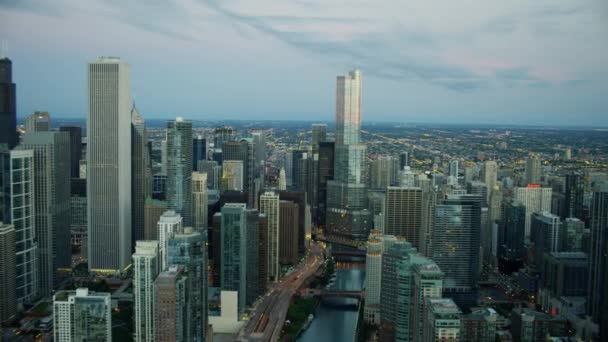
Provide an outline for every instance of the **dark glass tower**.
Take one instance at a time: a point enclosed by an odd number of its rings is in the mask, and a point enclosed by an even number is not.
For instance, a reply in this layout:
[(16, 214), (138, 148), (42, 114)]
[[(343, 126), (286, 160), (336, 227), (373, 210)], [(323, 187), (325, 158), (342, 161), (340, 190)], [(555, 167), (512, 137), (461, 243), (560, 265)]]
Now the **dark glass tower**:
[(0, 58), (0, 144), (7, 144), (9, 149), (12, 149), (17, 144), (16, 121), (16, 86), (12, 81), (12, 64), (11, 60), (5, 57), (6, 58)]
[(72, 178), (79, 178), (80, 166), (80, 160), (82, 157), (82, 131), (80, 126), (61, 126), (60, 131), (64, 132), (68, 132), (70, 136), (70, 169)]
[(205, 139), (200, 136), (196, 136), (198, 137), (193, 138), (193, 159), (192, 157), (193, 165), (193, 171), (197, 171), (198, 169), (198, 162), (201, 160), (206, 160), (206, 139)]

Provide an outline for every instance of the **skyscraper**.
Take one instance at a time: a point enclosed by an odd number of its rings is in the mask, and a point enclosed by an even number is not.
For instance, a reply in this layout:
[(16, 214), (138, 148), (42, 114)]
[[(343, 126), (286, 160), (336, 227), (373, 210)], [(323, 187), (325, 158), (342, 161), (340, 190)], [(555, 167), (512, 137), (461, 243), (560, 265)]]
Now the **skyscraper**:
[(184, 273), (187, 278), (187, 288), (188, 294), (186, 298), (188, 302), (189, 336), (188, 341), (194, 341), (201, 342), (205, 340), (208, 319), (207, 314), (208, 309), (207, 302), (208, 274), (208, 253), (206, 245), (207, 240), (206, 231), (196, 231), (190, 227), (186, 227), (181, 230), (176, 231), (169, 239), (168, 243), (167, 258), (167, 265), (169, 268), (177, 266), (183, 267)]
[(259, 277), (260, 273), (259, 269), (260, 265), (259, 254), (259, 243), (260, 215), (257, 209), (248, 209), (245, 211), (246, 221), (246, 234), (245, 238), (246, 250), (246, 305), (252, 305), (255, 301), (263, 292), (260, 292), (260, 286)]
[(522, 203), (526, 208), (526, 216), (525, 235), (527, 241), (530, 237), (531, 221), (532, 214), (536, 212), (550, 212), (551, 210), (552, 188), (541, 188), (540, 185), (529, 185), (524, 188), (514, 188), (514, 199)]
[(297, 203), (290, 201), (281, 200), (279, 204), (280, 210), (279, 219), (280, 217), (279, 230), (279, 235), (280, 239), (279, 248), (279, 262), (282, 264), (289, 264), (293, 265), (297, 263), (298, 257), (298, 239), (299, 207)]
[(564, 219), (570, 217), (577, 218), (581, 220), (586, 219), (584, 212), (584, 196), (585, 192), (584, 185), (584, 180), (582, 174), (578, 173), (570, 173), (565, 176), (565, 183), (563, 207), (561, 211), (561, 218)]
[(445, 298), (427, 298), (427, 305), (426, 320), (423, 327), (423, 342), (444, 341), (460, 341), (460, 317), (462, 313), (458, 306), (451, 299)]
[(16, 277), (16, 257), (15, 230), (13, 225), (1, 222), (0, 223), (0, 322), (3, 322), (10, 318), (16, 314), (16, 302), (15, 291), (16, 285), (15, 281)]
[(283, 191), (287, 190), (287, 187), (285, 169), (283, 168), (281, 168), (279, 172), (278, 189), (279, 191)]
[(416, 265), (413, 270), (412, 310), (411, 318), (411, 329), (413, 337), (412, 341), (422, 341), (423, 333), (424, 319), (426, 316), (426, 306), (428, 298), (441, 298), (443, 286), (443, 273), (435, 263), (424, 264)]
[(144, 207), (144, 240), (158, 240), (159, 238), (158, 222), (163, 213), (167, 212), (167, 207), (165, 201), (156, 200), (151, 198), (147, 198)]
[(608, 336), (608, 312), (605, 311), (608, 306), (608, 256), (606, 253), (608, 246), (608, 183), (601, 183), (593, 191), (593, 195), (591, 203), (591, 242), (589, 270), (588, 310), (593, 320), (600, 325), (600, 340), (605, 340)]
[(61, 126), (59, 130), (62, 132), (68, 132), (70, 137), (70, 162), (71, 178), (79, 178), (80, 174), (80, 161), (82, 157), (82, 130), (80, 126)]
[(54, 286), (59, 281), (56, 277), (58, 268), (71, 268), (70, 222), (71, 218), (70, 173), (70, 147), (69, 134), (65, 132), (41, 132), (26, 133), (23, 138), (23, 144), (17, 148), (34, 151), (35, 207), (35, 227), (38, 246), (37, 264), (39, 295), (46, 296), (51, 294)]
[(280, 213), (279, 206), (279, 195), (273, 192), (266, 192), (260, 196), (260, 213), (265, 214), (268, 222), (267, 227), (268, 231), (267, 238), (268, 251), (267, 255), (268, 259), (267, 263), (269, 280), (278, 281), (279, 275), (279, 217)]
[(391, 185), (392, 173), (392, 166), (393, 160), (391, 156), (378, 156), (377, 159), (371, 162), (370, 187), (373, 189), (384, 189)]
[(366, 294), (366, 298), (364, 310), (364, 317), (366, 321), (376, 325), (380, 324), (380, 304), (381, 290), (382, 268), (382, 259), (383, 253), (387, 251), (389, 247), (396, 243), (397, 239), (391, 235), (385, 235), (374, 229), (370, 234), (367, 242), (366, 261), (366, 277), (365, 282)]
[(322, 142), (319, 144), (318, 181), (318, 212), (314, 215), (316, 225), (324, 225), (326, 222), (327, 196), (327, 185), (329, 180), (333, 179), (334, 173), (334, 142)]
[(51, 122), (50, 113), (46, 112), (37, 111), (25, 117), (25, 128), (27, 133), (41, 132), (46, 131), (51, 131)]
[(246, 213), (246, 204), (242, 203), (227, 203), (222, 207), (221, 214), (221, 284), (222, 290), (234, 291), (238, 291), (238, 303), (239, 313), (243, 313), (246, 305), (247, 281), (246, 282), (247, 250), (246, 231), (247, 225), (245, 211)]
[(156, 306), (155, 316), (156, 330), (156, 342), (165, 342), (190, 341), (189, 326), (192, 321), (188, 317), (189, 313), (188, 308), (188, 294), (187, 277), (184, 273), (183, 268), (178, 266), (173, 266), (164, 271), (159, 274), (154, 283)]
[(534, 263), (536, 264), (537, 270), (542, 272), (543, 268), (543, 253), (561, 252), (562, 240), (562, 226), (559, 217), (547, 212), (541, 213), (533, 213), (531, 220), (531, 241), (534, 245)]
[(313, 124), (312, 126), (311, 143), (313, 153), (317, 153), (318, 152), (319, 144), (322, 142), (326, 141), (327, 137), (327, 125), (325, 124)]
[(244, 171), (243, 162), (240, 160), (224, 160), (222, 167), (222, 181), (221, 179), (222, 187), (221, 185), (222, 190), (242, 191), (245, 189), (244, 184)]
[(416, 248), (421, 248), (422, 223), (423, 209), (423, 192), (421, 188), (415, 187), (395, 187), (389, 186), (386, 191), (386, 195), (384, 215), (385, 219), (384, 226), (384, 234), (393, 235), (404, 238)]
[(193, 207), (192, 212), (193, 218), (193, 222), (192, 226), (196, 229), (201, 229), (206, 230), (207, 226), (208, 216), (207, 217), (208, 210), (207, 205), (208, 201), (207, 194), (207, 173), (192, 172), (192, 201)]
[(115, 57), (102, 57), (88, 64), (87, 172), (88, 224), (88, 265), (90, 271), (120, 271), (130, 264), (131, 256), (132, 209), (131, 182), (132, 169), (131, 132), (131, 73), (129, 64)]
[(327, 220), (326, 225), (327, 231), (331, 234), (359, 240), (366, 239), (372, 225), (372, 217), (367, 208), (367, 167), (366, 146), (360, 142), (361, 106), (361, 74), (357, 69), (344, 76), (338, 76), (336, 84), (336, 128), (334, 180), (328, 181), (327, 200)]
[(154, 240), (149, 241), (136, 241), (135, 252), (132, 257), (133, 259), (133, 286), (134, 308), (134, 317), (135, 333), (134, 340), (137, 342), (154, 342), (156, 337), (155, 320), (156, 304), (154, 286), (154, 281), (160, 271), (160, 261), (158, 251), (158, 242)]
[(159, 252), (160, 258), (161, 270), (166, 270), (169, 265), (167, 260), (168, 256), (168, 245), (169, 241), (174, 234), (183, 230), (183, 218), (179, 214), (174, 211), (169, 210), (162, 214), (162, 215), (158, 221), (158, 230)]
[(192, 150), (192, 122), (186, 121), (181, 117), (177, 117), (174, 121), (167, 121), (167, 203), (169, 210), (173, 210), (181, 215), (184, 220), (184, 225), (189, 226), (192, 224)]
[(541, 160), (537, 154), (530, 154), (526, 160), (525, 169), (525, 176), (526, 184), (541, 184)]
[(111, 297), (109, 293), (101, 293), (91, 292), (86, 288), (79, 288), (75, 291), (61, 291), (56, 293), (53, 297), (53, 319), (54, 341), (61, 342), (112, 341), (111, 301)]
[(134, 103), (131, 110), (132, 130), (132, 189), (132, 242), (134, 245), (136, 241), (144, 239), (144, 230), (145, 200), (152, 195), (152, 177), (151, 164), (148, 146), (147, 132), (144, 119), (139, 112)]
[(38, 284), (37, 259), (38, 252), (35, 227), (35, 199), (34, 150), (12, 150), (10, 153), (9, 172), (11, 176), (9, 199), (10, 207), (9, 215), (16, 234), (16, 299), (18, 305), (31, 304), (37, 297)]
[(18, 137), (16, 129), (16, 85), (12, 81), (12, 63), (10, 59), (0, 55), (0, 144), (6, 144), (10, 150), (11, 149), (18, 144)]
[[(493, 160), (489, 160), (484, 162), (483, 167), (483, 177), (484, 175), (483, 181), (486, 185), (488, 189), (493, 189), (496, 184), (497, 180), (497, 176), (498, 170), (497, 162)], [(489, 191), (487, 196), (488, 198), (489, 196)]]
[(206, 156), (207, 154), (206, 152), (207, 148), (206, 139), (204, 138), (200, 135), (199, 135), (193, 138), (193, 155), (192, 159), (193, 165), (192, 171), (197, 171), (198, 169), (198, 165), (199, 161), (204, 160), (206, 160)]

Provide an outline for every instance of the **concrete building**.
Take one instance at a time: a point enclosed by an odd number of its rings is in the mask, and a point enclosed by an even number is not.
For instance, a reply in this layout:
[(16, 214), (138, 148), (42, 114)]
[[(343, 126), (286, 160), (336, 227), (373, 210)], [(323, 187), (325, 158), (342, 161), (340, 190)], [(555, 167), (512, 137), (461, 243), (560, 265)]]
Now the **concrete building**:
[[(498, 166), (496, 161), (492, 160), (489, 160), (484, 162), (483, 167), (483, 181), (486, 185), (488, 189), (493, 189), (497, 182)], [(489, 197), (489, 192), (488, 195)]]
[(267, 221), (267, 228), (268, 234), (266, 235), (267, 239), (268, 252), (267, 255), (268, 279), (271, 281), (278, 281), (279, 275), (279, 228), (280, 220), (279, 195), (273, 192), (266, 192), (260, 196), (260, 213), (265, 214)]
[(222, 173), (221, 186), (222, 190), (244, 191), (244, 169), (243, 162), (239, 160), (224, 160), (222, 167)]
[(460, 337), (461, 341), (484, 342), (496, 342), (497, 321), (498, 315), (494, 309), (490, 308), (476, 309), (472, 312), (461, 316), (461, 330)]
[(175, 233), (183, 231), (183, 218), (179, 214), (174, 211), (169, 210), (164, 213), (161, 216), (157, 224), (158, 228), (158, 232), (159, 252), (160, 258), (161, 270), (166, 270), (169, 265), (168, 262), (168, 243), (171, 238)]
[(183, 342), (190, 341), (190, 331), (189, 326), (191, 322), (188, 317), (189, 312), (188, 307), (188, 299), (187, 276), (184, 275), (183, 268), (176, 266), (169, 268), (158, 275), (154, 283), (156, 306), (155, 318), (156, 326), (156, 341), (161, 342)]
[(417, 248), (421, 247), (422, 224), (423, 212), (423, 192), (421, 188), (415, 187), (395, 187), (389, 186), (386, 190), (384, 217), (385, 218), (384, 227), (384, 233), (388, 235), (394, 235), (405, 239)]
[(16, 277), (16, 269), (15, 230), (13, 225), (0, 222), (0, 322), (4, 322), (16, 314), (17, 304), (15, 293), (16, 283), (15, 281)]
[(41, 132), (50, 131), (51, 129), (51, 118), (49, 112), (37, 111), (25, 117), (25, 128), (27, 133)]
[(145, 219), (145, 200), (152, 195), (152, 181), (151, 158), (149, 151), (147, 133), (144, 119), (134, 105), (131, 110), (132, 130), (132, 220), (132, 242), (134, 245), (136, 241), (144, 239)]
[(284, 191), (287, 190), (287, 186), (285, 170), (284, 168), (281, 168), (279, 172), (278, 190), (280, 191)]
[(111, 295), (108, 293), (101, 293), (91, 292), (85, 288), (79, 288), (75, 291), (61, 291), (56, 293), (53, 297), (53, 319), (54, 341), (61, 342), (112, 341), (111, 300)]
[(185, 120), (179, 116), (173, 121), (167, 121), (167, 191), (166, 196), (168, 209), (173, 210), (184, 218), (184, 224), (188, 226), (192, 226), (192, 150), (192, 122)]
[(325, 124), (313, 124), (312, 126), (311, 143), (313, 153), (317, 153), (319, 148), (319, 144), (326, 141), (327, 137), (327, 125)]
[(552, 188), (543, 188), (538, 185), (529, 185), (525, 188), (519, 187), (514, 189), (514, 199), (523, 204), (526, 208), (526, 216), (525, 233), (526, 241), (530, 241), (531, 223), (532, 214), (536, 212), (538, 213), (543, 212), (551, 212), (552, 192)]
[(155, 323), (156, 303), (154, 287), (154, 282), (160, 271), (160, 263), (158, 245), (158, 241), (136, 241), (135, 252), (132, 257), (133, 259), (133, 286), (134, 308), (134, 327), (135, 333), (134, 340), (137, 342), (153, 342), (156, 338), (156, 327)]
[(423, 341), (423, 328), (425, 320), (427, 308), (426, 306), (428, 298), (441, 298), (443, 286), (443, 273), (434, 262), (421, 264), (413, 266), (413, 284), (411, 304), (412, 308), (410, 325), (412, 334), (410, 335), (412, 341)]
[(167, 205), (165, 201), (157, 200), (148, 197), (144, 205), (144, 240), (159, 240), (158, 232), (159, 233), (158, 227), (158, 223), (162, 214), (167, 211)]
[(38, 293), (42, 296), (49, 296), (58, 280), (58, 269), (71, 269), (70, 222), (71, 218), (70, 183), (70, 147), (69, 134), (64, 132), (41, 132), (25, 133), (22, 144), (17, 149), (34, 150), (35, 212), (35, 228), (38, 247), (37, 263), (38, 281)]
[(530, 342), (537, 341), (541, 341), (545, 340), (547, 336), (566, 336), (567, 326), (567, 321), (559, 315), (554, 317), (546, 313), (524, 308), (525, 309), (517, 308), (511, 312), (511, 330), (514, 341)]
[(460, 316), (462, 313), (456, 304), (451, 299), (445, 298), (428, 298), (426, 302), (427, 309), (424, 327), (423, 328), (423, 342), (448, 341), (456, 342), (461, 340), (461, 336), (460, 325), (461, 325)]
[(279, 262), (282, 264), (288, 264), (295, 265), (298, 260), (298, 238), (299, 208), (298, 204), (291, 201), (280, 200), (279, 205), (280, 210), (279, 219)]
[(193, 221), (193, 227), (196, 229), (201, 229), (206, 230), (208, 223), (208, 205), (207, 182), (207, 173), (192, 172), (192, 203), (193, 207), (192, 211)]
[(526, 184), (541, 184), (541, 174), (542, 170), (541, 165), (541, 160), (537, 154), (531, 154), (526, 158), (525, 171), (525, 176)]
[(370, 189), (384, 189), (391, 185), (391, 181), (393, 177), (392, 173), (393, 169), (392, 167), (393, 159), (391, 156), (380, 156), (375, 160), (371, 161), (370, 170), (371, 168), (370, 181)]
[(132, 204), (131, 187), (132, 164), (131, 137), (131, 72), (129, 64), (115, 57), (101, 57), (88, 65), (87, 174), (88, 224), (88, 261), (89, 271), (103, 272), (119, 272), (131, 263)]

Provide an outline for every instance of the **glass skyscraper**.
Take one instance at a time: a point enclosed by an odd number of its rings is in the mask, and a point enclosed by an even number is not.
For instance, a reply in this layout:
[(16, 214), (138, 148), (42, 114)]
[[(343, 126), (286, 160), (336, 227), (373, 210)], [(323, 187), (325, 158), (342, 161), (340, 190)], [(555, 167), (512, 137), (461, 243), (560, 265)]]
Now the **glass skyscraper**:
[(192, 182), (191, 178), (192, 172), (192, 122), (179, 117), (172, 121), (167, 121), (167, 170), (166, 193), (167, 202), (169, 210), (173, 210), (183, 217), (185, 226), (192, 226)]

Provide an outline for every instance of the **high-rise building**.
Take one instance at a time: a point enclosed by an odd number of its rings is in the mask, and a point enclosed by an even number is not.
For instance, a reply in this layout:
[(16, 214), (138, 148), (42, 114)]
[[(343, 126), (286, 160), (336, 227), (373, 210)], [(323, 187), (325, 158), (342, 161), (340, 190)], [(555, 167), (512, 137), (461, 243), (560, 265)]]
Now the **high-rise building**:
[(208, 318), (207, 314), (208, 310), (207, 299), (208, 277), (208, 253), (206, 245), (207, 241), (207, 234), (206, 230), (194, 230), (190, 227), (186, 227), (176, 232), (169, 238), (167, 254), (167, 266), (170, 268), (176, 266), (183, 267), (184, 273), (187, 279), (187, 292), (189, 328), (188, 331), (189, 336), (188, 341), (194, 341), (201, 342), (205, 340)]
[(11, 177), (9, 195), (10, 210), (8, 215), (15, 229), (16, 237), (16, 298), (18, 306), (25, 304), (31, 304), (37, 297), (38, 284), (37, 259), (38, 251), (35, 227), (35, 199), (34, 150), (10, 150), (9, 173)]
[(173, 210), (182, 216), (184, 220), (184, 224), (188, 226), (192, 225), (192, 182), (191, 178), (192, 174), (192, 121), (187, 121), (178, 116), (174, 121), (167, 121), (167, 203), (169, 210)]
[(86, 288), (79, 288), (75, 291), (61, 291), (56, 293), (53, 297), (53, 319), (54, 341), (63, 342), (112, 341), (111, 298), (110, 293), (101, 293), (91, 292)]
[(235, 139), (235, 133), (232, 127), (226, 126), (222, 127), (219, 127), (215, 128), (214, 135), (214, 144), (215, 148), (222, 148), (222, 147), (225, 142), (232, 141)]
[(15, 230), (13, 225), (1, 222), (0, 223), (0, 322), (4, 322), (16, 314), (16, 304), (17, 304), (15, 295), (16, 281), (16, 257)]
[(564, 239), (563, 238), (564, 246), (562, 246), (563, 251), (574, 252), (579, 252), (583, 251), (583, 238), (585, 226), (583, 221), (582, 221), (577, 218), (573, 218), (571, 217), (566, 219), (562, 222), (563, 226), (563, 230), (566, 235)]
[(71, 268), (70, 223), (71, 219), (70, 182), (70, 144), (68, 132), (44, 132), (27, 133), (23, 136), (23, 143), (17, 148), (34, 151), (35, 208), (35, 234), (38, 246), (37, 264), (39, 295), (46, 296), (51, 294), (54, 286), (57, 282), (57, 269), (62, 268)]
[(266, 291), (267, 283), (269, 278), (268, 257), (269, 252), (268, 243), (268, 222), (266, 214), (259, 213), (258, 226), (258, 264), (257, 266), (259, 274), (258, 275), (258, 290), (257, 294), (260, 295), (264, 294)]
[(152, 179), (151, 162), (149, 153), (147, 133), (144, 119), (134, 105), (131, 110), (132, 130), (132, 181), (132, 242), (134, 245), (136, 241), (144, 239), (144, 229), (145, 203), (146, 199), (152, 195)]
[(326, 221), (327, 197), (327, 185), (328, 181), (333, 179), (334, 173), (334, 142), (321, 142), (319, 145), (319, 149), (318, 153), (319, 157), (318, 168), (318, 185), (317, 196), (318, 198), (317, 211), (314, 215), (316, 225), (324, 225)]
[(562, 207), (560, 218), (563, 220), (569, 217), (576, 218), (581, 220), (585, 219), (584, 206), (584, 197), (585, 193), (583, 176), (579, 173), (570, 173), (565, 176), (563, 209)]
[(367, 207), (367, 153), (366, 145), (361, 144), (360, 136), (361, 114), (361, 89), (362, 81), (360, 71), (355, 70), (344, 76), (338, 76), (336, 83), (336, 130), (334, 168), (334, 180), (328, 180), (326, 229), (331, 234), (359, 240), (365, 240), (372, 226), (373, 218)]
[(25, 129), (27, 133), (42, 132), (51, 130), (51, 121), (50, 114), (47, 112), (37, 111), (25, 117)]
[(426, 306), (428, 298), (441, 298), (443, 286), (443, 273), (435, 263), (427, 263), (414, 266), (413, 271), (412, 309), (411, 320), (412, 341), (423, 341), (423, 328), (427, 310)]
[(608, 246), (608, 183), (602, 183), (593, 189), (591, 205), (591, 240), (589, 271), (588, 312), (594, 321), (598, 323), (600, 327), (600, 340), (604, 340), (608, 338), (608, 320), (608, 312), (605, 311), (608, 306), (608, 256), (606, 253)]
[(411, 157), (410, 152), (406, 151), (399, 153), (399, 169), (402, 170), (407, 166), (410, 166), (410, 159)]
[(71, 183), (71, 192), (70, 207), (71, 217), (70, 226), (72, 245), (79, 249), (81, 257), (86, 259), (88, 254), (87, 249), (87, 214), (86, 179), (78, 178), (72, 178)]
[(149, 197), (146, 201), (144, 205), (144, 240), (158, 240), (159, 238), (158, 221), (159, 223), (160, 218), (167, 210), (167, 206), (165, 201), (156, 200)]
[(168, 247), (169, 241), (175, 233), (183, 231), (183, 218), (179, 214), (174, 211), (169, 210), (162, 214), (158, 222), (158, 230), (159, 252), (160, 258), (161, 270), (166, 270), (169, 265), (168, 262)]
[(514, 199), (522, 203), (526, 209), (526, 216), (525, 235), (527, 241), (530, 237), (531, 221), (532, 214), (536, 212), (551, 212), (552, 192), (552, 188), (543, 188), (538, 185), (529, 185), (524, 188), (519, 187), (514, 189)]
[(542, 272), (543, 260), (543, 254), (557, 252), (561, 251), (562, 241), (564, 237), (562, 233), (562, 226), (559, 217), (547, 212), (541, 213), (533, 213), (531, 221), (531, 235), (530, 239), (534, 246), (534, 261), (538, 270)]
[(503, 261), (521, 259), (525, 254), (525, 233), (526, 209), (524, 205), (517, 201), (513, 200), (514, 201), (505, 202), (503, 207), (504, 215), (498, 236), (499, 243), (500, 256)]
[(279, 262), (282, 264), (288, 264), (295, 265), (298, 260), (298, 237), (299, 207), (297, 203), (290, 201), (281, 200), (279, 204), (280, 211), (279, 218), (279, 235), (280, 239), (279, 248)]
[(133, 286), (134, 308), (134, 317), (135, 333), (134, 340), (138, 342), (154, 342), (156, 337), (155, 321), (156, 303), (154, 287), (154, 282), (160, 271), (160, 261), (158, 247), (158, 242), (154, 240), (148, 241), (136, 241), (135, 252), (132, 257), (133, 259)]
[[(454, 299), (462, 308), (473, 297), (479, 276), (481, 216), (481, 197), (474, 195), (448, 195), (446, 199), (437, 204), (435, 208), (434, 225), (432, 235), (430, 257), (441, 269), (444, 273), (444, 295)], [(457, 293), (462, 299), (452, 297), (450, 293)]]
[[(498, 168), (497, 162), (493, 160), (489, 160), (484, 162), (483, 167), (483, 181), (486, 185), (488, 189), (493, 189), (496, 184), (497, 180)], [(488, 192), (488, 196), (489, 198), (489, 194)]]
[(4, 56), (0, 56), (0, 144), (6, 144), (9, 150), (18, 144), (18, 137), (16, 127), (16, 86), (12, 79), (12, 63), (10, 59)]
[(420, 248), (421, 235), (423, 234), (422, 229), (423, 201), (423, 192), (421, 188), (415, 187), (395, 187), (389, 186), (386, 191), (385, 207), (384, 214), (385, 219), (384, 226), (384, 234), (393, 235), (404, 238), (416, 248)]
[(285, 169), (283, 168), (281, 168), (279, 172), (278, 189), (279, 191), (283, 191), (287, 190), (287, 187)]
[(246, 238), (247, 234), (246, 208), (246, 204), (242, 203), (227, 203), (222, 207), (221, 214), (221, 286), (222, 290), (234, 291), (238, 291), (238, 303), (239, 313), (243, 314), (246, 304), (246, 299), (247, 283), (246, 279), (247, 269), (247, 243)]
[(79, 178), (80, 172), (80, 161), (82, 158), (82, 130), (80, 126), (61, 126), (59, 130), (62, 132), (68, 132), (70, 137), (70, 162), (71, 178)]
[(260, 215), (257, 209), (248, 209), (245, 211), (246, 221), (246, 234), (245, 238), (246, 248), (246, 305), (252, 305), (255, 301), (264, 292), (260, 292), (260, 288), (259, 277), (260, 273), (259, 269), (260, 265), (259, 254), (259, 243)]
[(222, 190), (242, 191), (245, 189), (244, 184), (244, 168), (242, 160), (224, 160), (222, 167), (222, 180), (221, 178), (222, 187), (221, 185)]
[(154, 283), (156, 306), (155, 316), (156, 330), (156, 341), (161, 342), (181, 342), (190, 341), (190, 323), (194, 323), (189, 318), (189, 307), (188, 302), (189, 290), (187, 285), (188, 281), (187, 277), (184, 273), (183, 268), (178, 266), (173, 266), (162, 272), (158, 275)]
[(193, 208), (192, 210), (193, 224), (192, 224), (195, 229), (206, 229), (208, 222), (208, 215), (207, 217), (208, 210), (207, 179), (207, 173), (192, 172), (192, 200)]
[(131, 134), (131, 76), (130, 65), (120, 59), (111, 57), (101, 57), (88, 65), (87, 170), (88, 226), (88, 266), (90, 271), (120, 271), (130, 264), (131, 258), (132, 207), (131, 184), (132, 167)]
[(193, 165), (192, 171), (198, 171), (198, 165), (201, 160), (206, 160), (207, 153), (207, 148), (206, 139), (199, 135), (193, 138), (193, 155), (192, 159)]
[(266, 236), (267, 240), (268, 251), (267, 255), (268, 279), (272, 281), (278, 281), (279, 275), (279, 224), (280, 220), (279, 195), (273, 192), (266, 192), (260, 196), (260, 213), (265, 214), (267, 219), (267, 228), (268, 232)]
[(480, 196), (482, 199), (481, 207), (488, 207), (488, 205), (490, 194), (490, 189), (487, 184), (479, 181), (473, 181), (469, 183), (467, 183), (467, 193)]
[(541, 160), (537, 154), (531, 154), (526, 158), (525, 171), (525, 176), (526, 184), (541, 184), (541, 171), (542, 173), (541, 164)]
[(291, 152), (292, 158), (292, 181), (293, 189), (299, 191), (304, 191), (305, 189), (306, 170), (306, 165), (308, 157), (308, 154), (306, 150), (294, 150)]
[(241, 190), (247, 191), (249, 196), (248, 201), (249, 206), (253, 207), (254, 188), (255, 170), (255, 160), (253, 139), (248, 138), (237, 141), (231, 141), (225, 142), (222, 146), (222, 163), (224, 167), (225, 161), (242, 161), (242, 170), (241, 175), (242, 183)]
[(325, 124), (313, 124), (312, 126), (311, 143), (313, 151), (314, 152), (318, 151), (318, 147), (319, 143), (324, 142), (326, 141), (327, 137), (327, 125)]
[(460, 335), (461, 341), (496, 342), (497, 319), (498, 315), (494, 309), (490, 308), (483, 308), (481, 309), (477, 309), (469, 314), (463, 315), (461, 317), (461, 330)]
[(544, 309), (551, 309), (550, 298), (556, 299), (564, 296), (571, 297), (583, 297), (587, 294), (589, 275), (587, 254), (580, 252), (551, 252), (542, 254), (543, 262), (540, 285), (541, 286), (539, 302)]
[(460, 341), (460, 330), (461, 324), (460, 317), (462, 313), (458, 306), (450, 298), (428, 298), (426, 301), (427, 312), (423, 328), (423, 342), (446, 341)]
[(527, 308), (516, 308), (511, 311), (511, 317), (510, 315), (512, 337), (514, 341), (542, 341), (548, 336), (565, 336), (567, 333), (567, 328), (568, 322), (562, 315), (553, 316), (547, 313), (542, 312)]
[(210, 189), (219, 189), (221, 184), (222, 170), (222, 166), (218, 165), (216, 161), (203, 160), (198, 162), (198, 172), (207, 174), (207, 187)]
[(378, 156), (378, 158), (371, 162), (370, 183), (370, 188), (375, 189), (384, 189), (391, 185), (392, 173), (393, 169), (392, 168), (393, 158), (390, 156)]
[(449, 176), (457, 179), (458, 178), (459, 170), (459, 161), (456, 159), (452, 160), (450, 160), (449, 165)]

